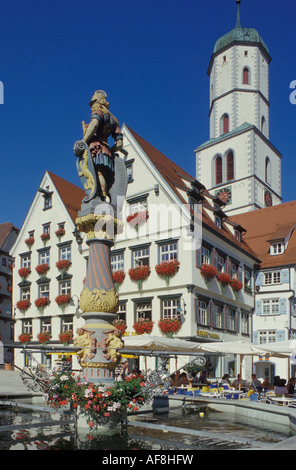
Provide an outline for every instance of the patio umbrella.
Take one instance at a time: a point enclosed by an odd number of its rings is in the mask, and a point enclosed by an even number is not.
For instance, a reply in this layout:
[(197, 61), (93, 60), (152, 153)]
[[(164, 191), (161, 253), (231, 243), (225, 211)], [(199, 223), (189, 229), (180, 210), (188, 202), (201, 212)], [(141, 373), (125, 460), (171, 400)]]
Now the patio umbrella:
[(196, 352), (198, 354), (203, 352), (201, 348), (201, 344), (184, 340), (173, 338), (162, 337), (158, 337), (146, 334), (141, 335), (124, 337), (123, 336), (124, 348), (122, 349), (122, 353), (125, 349), (131, 349), (138, 350), (140, 349), (150, 351), (160, 351), (175, 352), (184, 353), (188, 352), (192, 353)]

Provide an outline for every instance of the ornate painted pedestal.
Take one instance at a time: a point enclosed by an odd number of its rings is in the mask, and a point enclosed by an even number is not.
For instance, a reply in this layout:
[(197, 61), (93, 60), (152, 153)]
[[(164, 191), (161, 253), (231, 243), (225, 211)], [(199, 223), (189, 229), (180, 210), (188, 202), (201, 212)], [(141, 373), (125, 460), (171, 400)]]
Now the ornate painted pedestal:
[(85, 286), (80, 296), (80, 307), (83, 312), (82, 316), (85, 321), (85, 325), (81, 328), (77, 330), (77, 336), (73, 344), (82, 348), (78, 353), (83, 371), (84, 377), (93, 382), (109, 383), (113, 381), (115, 369), (120, 359), (120, 354), (117, 353), (117, 349), (122, 347), (123, 343), (118, 336), (118, 332), (112, 323), (116, 317), (116, 313), (118, 309), (118, 295), (114, 287), (111, 270), (110, 259), (110, 249), (113, 244), (112, 241), (104, 239), (90, 239), (86, 242), (89, 246), (89, 256)]

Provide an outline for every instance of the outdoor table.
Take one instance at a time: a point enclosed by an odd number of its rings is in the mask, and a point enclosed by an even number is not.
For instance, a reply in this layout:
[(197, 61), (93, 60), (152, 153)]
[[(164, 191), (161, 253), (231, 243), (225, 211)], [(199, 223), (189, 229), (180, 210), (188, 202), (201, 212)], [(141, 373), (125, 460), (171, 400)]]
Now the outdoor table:
[(229, 390), (225, 390), (221, 392), (222, 395), (226, 397), (228, 395), (239, 395), (245, 393), (241, 390), (231, 390), (227, 389)]
[(295, 401), (295, 399), (286, 397), (279, 397), (272, 396), (268, 397), (268, 399), (277, 404), (281, 404), (285, 406), (286, 406), (290, 403)]

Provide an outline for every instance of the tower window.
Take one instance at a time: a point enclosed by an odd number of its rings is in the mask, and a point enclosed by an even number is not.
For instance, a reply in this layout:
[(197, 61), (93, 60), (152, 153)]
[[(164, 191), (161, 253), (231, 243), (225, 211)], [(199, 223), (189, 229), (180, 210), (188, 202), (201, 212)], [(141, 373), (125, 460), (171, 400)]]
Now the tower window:
[(265, 162), (265, 182), (270, 185), (271, 183), (271, 163), (269, 157), (266, 157)]
[(250, 83), (249, 80), (250, 79), (249, 74), (249, 70), (246, 66), (243, 70), (243, 84), (248, 84)]
[(227, 181), (234, 179), (234, 159), (233, 152), (229, 152), (227, 156)]
[(216, 180), (216, 184), (221, 184), (222, 182), (222, 157), (218, 155), (215, 161), (215, 170)]
[(224, 134), (229, 132), (229, 116), (226, 114), (224, 114), (222, 118), (222, 133)]
[(264, 135), (266, 128), (266, 121), (264, 116), (262, 116), (261, 121), (261, 131)]

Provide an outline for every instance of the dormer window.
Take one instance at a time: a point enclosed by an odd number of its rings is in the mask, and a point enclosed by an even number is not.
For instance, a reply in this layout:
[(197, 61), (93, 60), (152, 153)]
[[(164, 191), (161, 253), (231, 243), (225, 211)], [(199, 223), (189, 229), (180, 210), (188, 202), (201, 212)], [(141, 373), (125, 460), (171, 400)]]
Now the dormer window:
[(276, 242), (278, 243), (273, 243), (271, 244), (270, 253), (272, 255), (278, 255), (284, 253), (284, 243), (282, 242)]

